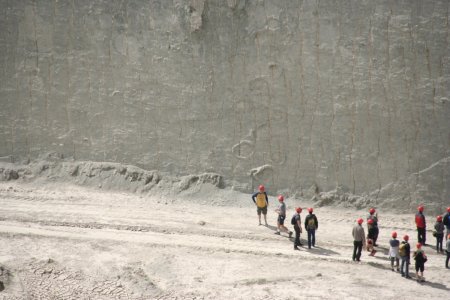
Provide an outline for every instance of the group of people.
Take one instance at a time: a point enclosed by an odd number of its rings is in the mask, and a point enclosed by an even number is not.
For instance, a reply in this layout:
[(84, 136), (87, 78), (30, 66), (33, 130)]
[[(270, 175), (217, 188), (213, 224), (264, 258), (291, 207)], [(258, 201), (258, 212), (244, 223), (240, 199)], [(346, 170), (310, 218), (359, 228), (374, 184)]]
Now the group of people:
[[(266, 227), (268, 225), (267, 220), (267, 210), (269, 203), (268, 197), (264, 185), (259, 185), (259, 191), (252, 195), (252, 199), (257, 208), (257, 213), (259, 221), (259, 225), (262, 225), (261, 220), (261, 215), (263, 215)], [(308, 216), (305, 218), (304, 227), (307, 233), (308, 248), (315, 247), (315, 232), (318, 228), (318, 220), (313, 212), (313, 208), (308, 208)], [(284, 225), (286, 217), (286, 208), (283, 195), (278, 195), (279, 207), (274, 211), (278, 214), (277, 223), (277, 229), (275, 234), (280, 235), (282, 231), (287, 233), (290, 239), (294, 233)], [(293, 225), (295, 233), (294, 244), (294, 250), (299, 250), (298, 246), (304, 246), (300, 241), (300, 235), (302, 232), (301, 213), (303, 208), (297, 207), (291, 221), (291, 225)]]
[[(361, 218), (358, 219), (352, 231), (354, 247), (352, 261), (360, 261), (363, 247), (373, 256), (376, 252), (375, 247), (378, 247), (377, 241), (379, 233), (378, 222), (378, 216), (375, 209), (371, 208), (367, 217), (367, 228), (368, 232), (367, 237), (363, 225), (364, 220)], [(405, 234), (401, 243), (397, 238), (397, 232), (393, 231), (389, 243), (389, 255), (392, 271), (400, 272), (402, 277), (411, 278), (409, 274), (409, 267), (411, 256), (411, 247), (409, 243), (409, 236)], [(424, 282), (423, 274), (427, 257), (422, 247), (426, 245), (426, 221), (424, 213), (424, 205), (419, 205), (415, 220), (418, 237), (418, 242), (412, 256), (415, 262), (416, 277), (418, 281)], [(445, 268), (449, 268), (450, 253), (450, 206), (444, 215), (437, 216), (434, 226), (433, 236), (436, 238), (436, 249), (437, 253), (444, 253), (443, 246), (443, 240), (445, 235), (446, 243), (445, 251), (446, 253)], [(252, 198), (257, 208), (258, 221), (261, 226), (261, 213), (264, 217), (265, 224), (267, 227), (267, 210), (269, 203), (268, 197), (264, 185), (259, 185), (259, 191), (253, 194)], [(318, 228), (318, 221), (316, 216), (313, 212), (313, 208), (308, 208), (308, 214), (305, 219), (304, 223), (304, 227), (307, 233), (308, 248), (315, 247), (315, 232)], [(276, 234), (280, 235), (282, 231), (287, 233), (290, 239), (293, 233), (284, 225), (286, 217), (286, 208), (283, 195), (278, 195), (279, 207), (275, 210), (278, 215)], [(303, 246), (300, 240), (300, 235), (302, 231), (301, 215), (302, 207), (297, 207), (291, 221), (295, 231), (294, 246), (294, 250), (299, 250), (298, 246)]]

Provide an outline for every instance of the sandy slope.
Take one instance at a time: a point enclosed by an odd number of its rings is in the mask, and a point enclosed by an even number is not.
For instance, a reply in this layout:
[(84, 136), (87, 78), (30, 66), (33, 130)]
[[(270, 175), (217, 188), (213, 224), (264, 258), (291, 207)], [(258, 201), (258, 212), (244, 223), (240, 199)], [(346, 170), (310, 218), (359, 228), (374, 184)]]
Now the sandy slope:
[[(412, 245), (416, 241), (412, 215), (399, 216), (380, 210), (381, 227), (380, 248), (376, 257), (369, 257), (364, 252), (361, 264), (351, 262), (352, 241), (351, 230), (355, 218), (366, 215), (365, 211), (346, 210), (337, 208), (316, 208), (320, 224), (317, 236), (317, 249), (293, 251), (292, 242), (285, 236), (273, 235), (276, 216), (271, 206), (269, 216), (270, 227), (258, 226), (255, 211), (249, 196), (225, 190), (219, 191), (210, 190), (204, 197), (165, 198), (159, 197), (149, 198), (129, 194), (108, 192), (71, 186), (40, 186), (0, 183), (0, 264), (3, 268), (0, 278), (7, 288), (0, 293), (0, 299), (302, 299), (376, 299), (425, 299), (446, 299), (450, 293), (449, 270), (444, 269), (444, 255), (437, 255), (432, 247), (424, 248), (430, 259), (426, 266), (426, 283), (420, 284), (412, 280), (403, 279), (398, 273), (390, 271), (386, 248), (391, 230), (397, 230), (400, 237), (407, 232), (412, 238)], [(221, 206), (208, 206), (208, 197), (220, 198)], [(309, 204), (287, 199), (290, 210), (297, 205), (305, 207)], [(430, 243), (435, 243), (430, 233)]]

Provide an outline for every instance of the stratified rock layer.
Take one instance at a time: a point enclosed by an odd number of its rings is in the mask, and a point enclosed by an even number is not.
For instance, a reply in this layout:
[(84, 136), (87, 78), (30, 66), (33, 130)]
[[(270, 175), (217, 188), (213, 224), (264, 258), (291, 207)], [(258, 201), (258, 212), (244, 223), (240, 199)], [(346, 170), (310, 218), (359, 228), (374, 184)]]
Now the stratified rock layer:
[[(107, 0), (73, 1), (25, 1), (0, 1), (0, 156), (12, 156), (16, 159), (33, 159), (46, 152), (55, 151), (78, 160), (119, 162), (181, 175), (211, 172), (222, 175), (227, 184), (248, 192), (258, 184), (265, 183), (271, 193), (284, 189), (325, 191), (340, 187), (354, 193), (373, 192), (388, 184), (421, 172), (450, 156), (450, 91), (449, 0), (384, 1), (299, 1), (191, 0), (113, 1)], [(441, 172), (429, 177), (437, 179), (432, 186), (438, 189), (449, 186), (449, 179)], [(434, 200), (444, 202), (448, 195), (434, 193)]]

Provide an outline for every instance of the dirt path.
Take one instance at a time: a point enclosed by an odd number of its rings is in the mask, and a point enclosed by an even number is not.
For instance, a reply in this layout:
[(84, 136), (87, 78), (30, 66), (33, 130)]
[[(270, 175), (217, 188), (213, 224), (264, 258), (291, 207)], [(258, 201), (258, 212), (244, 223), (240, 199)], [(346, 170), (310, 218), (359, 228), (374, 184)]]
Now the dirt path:
[(292, 243), (287, 237), (274, 235), (274, 206), (269, 209), (269, 227), (258, 226), (254, 209), (248, 195), (240, 195), (232, 206), (212, 207), (191, 199), (178, 200), (159, 198), (145, 198), (134, 195), (99, 191), (70, 186), (55, 188), (0, 183), (0, 263), (2, 267), (0, 279), (5, 285), (5, 290), (0, 292), (0, 299), (281, 299), (328, 299), (333, 298), (360, 299), (362, 294), (369, 299), (419, 299), (428, 294), (427, 299), (447, 298), (450, 290), (449, 271), (444, 269), (444, 256), (436, 254), (430, 246), (425, 248), (429, 258), (426, 271), (427, 282), (422, 284), (404, 279), (396, 272), (390, 271), (386, 248), (391, 230), (397, 230), (400, 237), (407, 232), (415, 245), (415, 235), (411, 216), (396, 216), (380, 211), (381, 234), (379, 251), (376, 257), (369, 257), (364, 252), (361, 264), (351, 262), (352, 243), (351, 228), (356, 217), (365, 216), (365, 212), (330, 208), (316, 209), (320, 227), (317, 233), (317, 248), (294, 251)]

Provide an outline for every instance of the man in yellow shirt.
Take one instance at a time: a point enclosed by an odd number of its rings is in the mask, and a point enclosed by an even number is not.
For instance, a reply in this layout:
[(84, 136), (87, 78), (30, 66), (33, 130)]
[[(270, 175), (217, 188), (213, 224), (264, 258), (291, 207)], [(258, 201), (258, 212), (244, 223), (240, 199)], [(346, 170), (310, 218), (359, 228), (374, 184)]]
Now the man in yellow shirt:
[(265, 191), (265, 187), (261, 184), (259, 187), (259, 192), (257, 192), (252, 195), (252, 199), (255, 204), (257, 208), (257, 212), (259, 220), (259, 225), (263, 225), (261, 223), (261, 212), (264, 216), (265, 223), (266, 227), (268, 225), (267, 220), (267, 215), (268, 201), (268, 197)]

